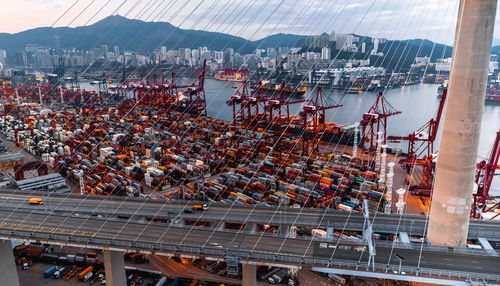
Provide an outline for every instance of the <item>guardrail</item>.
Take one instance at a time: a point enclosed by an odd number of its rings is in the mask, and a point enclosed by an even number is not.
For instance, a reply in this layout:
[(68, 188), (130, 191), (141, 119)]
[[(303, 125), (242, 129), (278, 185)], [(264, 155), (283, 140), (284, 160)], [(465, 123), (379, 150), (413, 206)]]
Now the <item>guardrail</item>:
[[(172, 255), (205, 256), (215, 257), (236, 256), (242, 260), (249, 261), (298, 265), (304, 265), (326, 267), (336, 267), (352, 269), (368, 269), (367, 263), (360, 263), (345, 261), (281, 255), (274, 253), (251, 253), (244, 251), (230, 250), (224, 250), (195, 247), (194, 246), (168, 245), (160, 243), (148, 243), (85, 237), (79, 237), (66, 234), (50, 234), (15, 230), (11, 231), (7, 230), (0, 230), (0, 239), (24, 239), (32, 241), (55, 244), (76, 246), (86, 248), (111, 249), (127, 251), (138, 251), (155, 254)], [(401, 270), (414, 276), (426, 276), (452, 277), (460, 279), (464, 278), (500, 282), (500, 275), (487, 274), (471, 272), (464, 273), (456, 271), (403, 266)], [(389, 265), (375, 264), (375, 271), (398, 271), (400, 266), (394, 265)]]

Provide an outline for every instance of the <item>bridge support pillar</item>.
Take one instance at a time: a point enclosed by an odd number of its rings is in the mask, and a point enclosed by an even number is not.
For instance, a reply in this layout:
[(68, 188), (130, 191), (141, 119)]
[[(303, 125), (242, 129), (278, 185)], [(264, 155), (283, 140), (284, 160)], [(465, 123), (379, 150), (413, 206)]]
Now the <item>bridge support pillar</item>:
[(178, 226), (180, 227), (185, 226), (185, 220), (183, 219), (178, 219), (178, 220), (174, 222), (174, 226)]
[(443, 127), (431, 204), (427, 238), (431, 244), (453, 247), (465, 245), (467, 238), (474, 186), (474, 180), (482, 117), (486, 92), (488, 71), (497, 4), (497, 0), (461, 0), (455, 38), (451, 73)]
[(327, 227), (326, 231), (327, 231), (326, 237), (327, 235), (327, 240), (333, 240), (334, 231), (334, 227)]
[(245, 226), (244, 230), (247, 231), (254, 233), (256, 233), (258, 228), (258, 227), (257, 223), (247, 223)]
[(218, 224), (217, 229), (221, 231), (225, 230), (226, 226), (226, 223), (223, 221)]
[(106, 285), (111, 286), (118, 286), (127, 285), (127, 282), (125, 270), (124, 253), (120, 251), (105, 250), (103, 251), (104, 259), (105, 274), (106, 280)]
[(247, 264), (243, 264), (242, 267), (242, 286), (255, 286), (257, 285), (256, 272), (256, 265)]
[(283, 235), (288, 235), (288, 234), (290, 230), (291, 226), (286, 224), (280, 224), (278, 227), (278, 234)]
[(0, 255), (2, 258), (0, 262), (0, 279), (2, 285), (7, 285), (20, 286), (19, 278), (18, 278), (14, 255), (13, 254), (13, 249), (11, 241), (7, 240), (5, 241), (0, 241)]

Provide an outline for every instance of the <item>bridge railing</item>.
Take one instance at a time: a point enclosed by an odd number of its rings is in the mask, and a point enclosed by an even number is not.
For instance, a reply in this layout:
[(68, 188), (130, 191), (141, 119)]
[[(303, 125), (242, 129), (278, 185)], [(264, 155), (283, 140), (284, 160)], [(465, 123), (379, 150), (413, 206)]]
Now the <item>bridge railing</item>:
[[(311, 258), (260, 252), (258, 253), (251, 253), (246, 251), (224, 250), (190, 246), (168, 245), (161, 243), (136, 242), (113, 239), (108, 239), (74, 236), (67, 234), (58, 234), (34, 232), (14, 230), (0, 230), (0, 239), (19, 239), (46, 243), (64, 245), (70, 245), (87, 248), (114, 249), (119, 249), (125, 251), (140, 251), (144, 252), (168, 255), (179, 255), (202, 256), (216, 257), (235, 256), (243, 260), (298, 265), (308, 265), (322, 267), (334, 267), (352, 269), (368, 269), (367, 263), (357, 263), (339, 260), (323, 259)], [(419, 276), (423, 275), (445, 277), (463, 279), (471, 279), (493, 281), (500, 281), (500, 274), (496, 275), (470, 272), (465, 274), (463, 272), (403, 266), (402, 271), (413, 276)], [(398, 272), (400, 266), (396, 265), (389, 265), (375, 264), (376, 271), (389, 272)]]

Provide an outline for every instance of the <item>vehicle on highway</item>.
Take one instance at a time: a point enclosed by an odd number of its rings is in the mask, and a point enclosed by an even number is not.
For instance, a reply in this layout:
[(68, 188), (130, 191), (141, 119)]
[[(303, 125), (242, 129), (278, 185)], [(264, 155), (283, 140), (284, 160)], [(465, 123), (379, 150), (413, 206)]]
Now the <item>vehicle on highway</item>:
[(192, 204), (192, 209), (195, 210), (199, 211), (203, 211), (208, 209), (208, 205), (206, 204), (194, 204), (193, 206)]
[(29, 198), (28, 201), (29, 204), (34, 205), (43, 205), (44, 203), (43, 199), (41, 198)]

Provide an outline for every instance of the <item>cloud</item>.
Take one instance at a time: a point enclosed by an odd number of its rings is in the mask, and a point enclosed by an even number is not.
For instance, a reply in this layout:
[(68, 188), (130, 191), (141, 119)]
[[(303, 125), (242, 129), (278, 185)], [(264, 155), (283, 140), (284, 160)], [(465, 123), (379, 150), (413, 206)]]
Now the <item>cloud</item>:
[[(258, 39), (274, 33), (291, 33), (307, 35), (333, 31), (345, 33), (353, 33), (395, 39), (414, 38), (427, 38), (438, 42), (451, 43), (453, 39), (458, 4), (458, 0), (345, 0), (341, 1), (323, 0), (186, 0), (180, 1), (146, 0), (141, 1), (131, 0), (111, 0), (108, 5), (102, 6), (108, 1), (95, 1), (80, 17), (76, 16), (93, 0), (79, 0), (79, 2), (67, 15), (57, 22), (57, 26), (65, 26), (72, 22), (72, 26), (83, 25), (89, 20), (93, 23), (115, 12), (128, 16), (150, 21), (164, 21), (186, 28), (222, 32), (252, 39)], [(17, 32), (30, 28), (49, 25), (58, 18), (75, 2), (67, 0), (20, 0), (9, 3), (0, 19), (1, 32)], [(500, 38), (500, 28), (495, 33), (496, 38)], [(98, 13), (96, 17), (91, 19), (94, 13)], [(500, 19), (496, 20), (499, 27)]]

